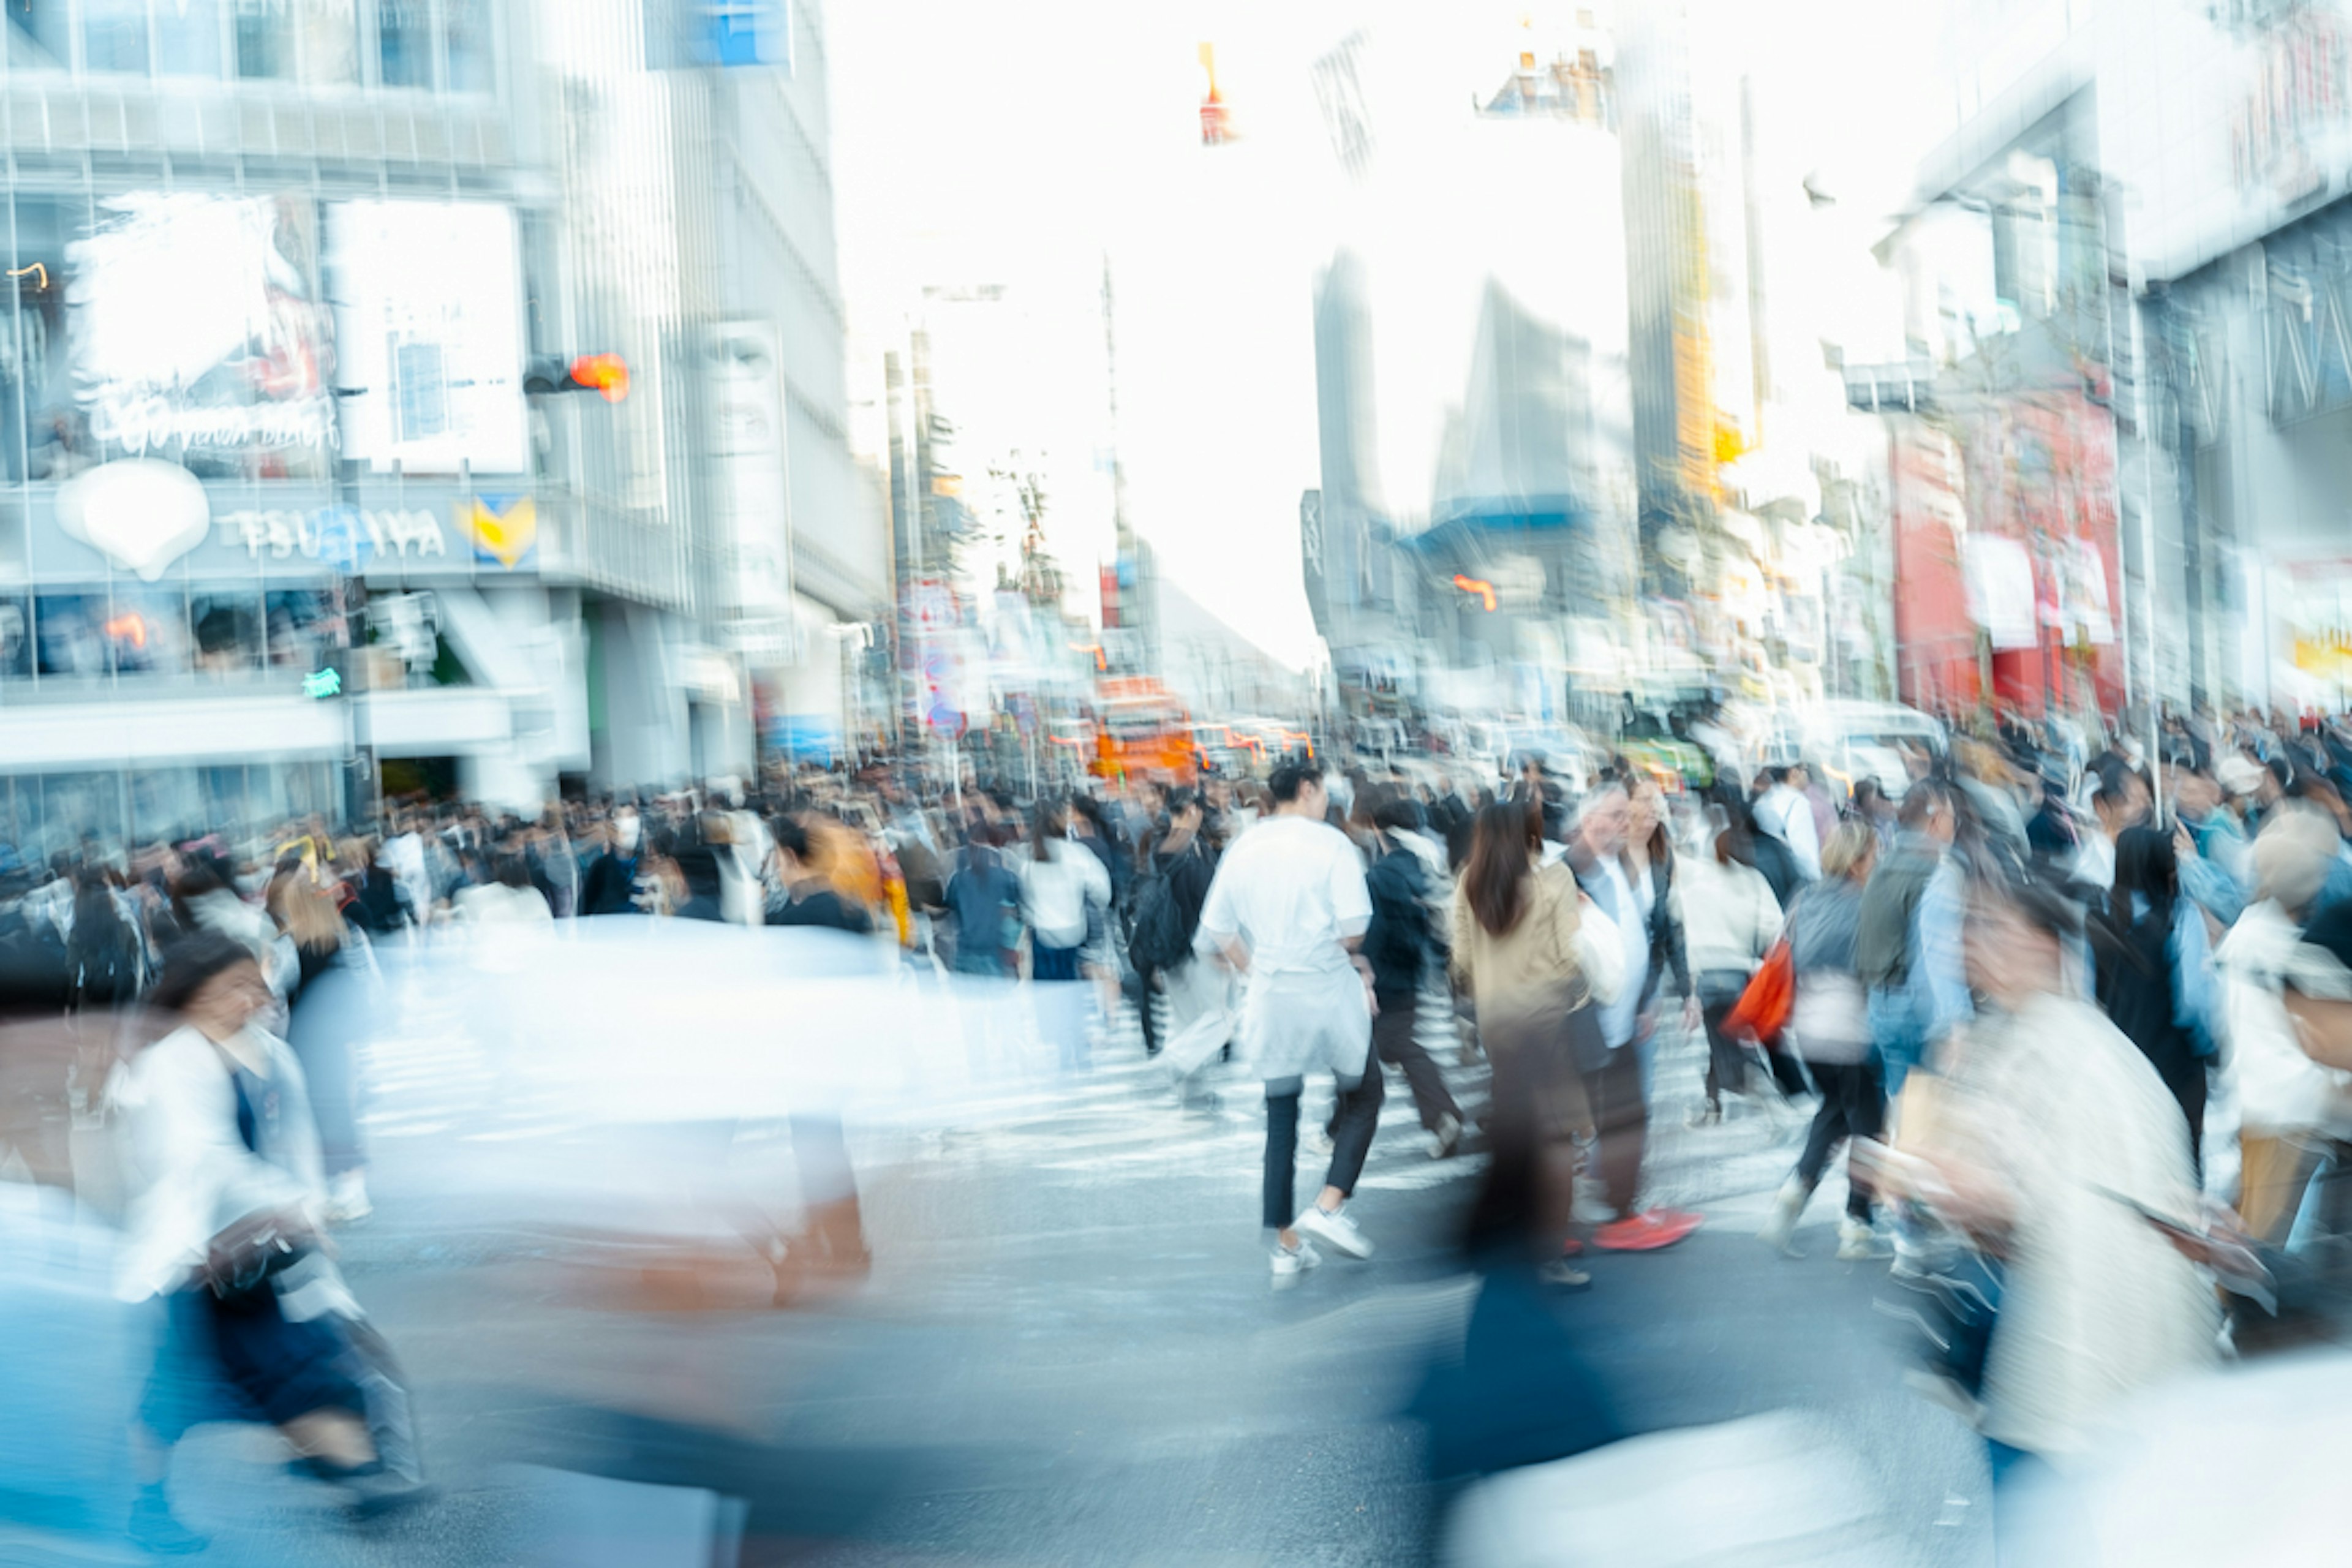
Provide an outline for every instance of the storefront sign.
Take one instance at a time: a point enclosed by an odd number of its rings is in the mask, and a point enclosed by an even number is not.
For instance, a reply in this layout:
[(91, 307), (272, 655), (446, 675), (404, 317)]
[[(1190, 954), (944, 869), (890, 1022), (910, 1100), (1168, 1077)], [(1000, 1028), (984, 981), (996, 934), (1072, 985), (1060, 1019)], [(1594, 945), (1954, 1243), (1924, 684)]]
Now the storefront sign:
[(305, 511), (243, 510), (225, 513), (218, 521), (220, 543), (243, 545), (251, 559), (288, 560), (297, 555), (347, 569), (346, 561), (363, 566), (367, 556), (390, 553), (404, 561), (447, 556), (446, 540), (436, 513), (423, 510), (380, 510), (327, 507)]
[(210, 519), (209, 503), (201, 482), (181, 466), (156, 460), (133, 458), (107, 463), (73, 478), (59, 488), (56, 503), (57, 521), (62, 531), (99, 551), (116, 567), (154, 583), (172, 563), (205, 541)]

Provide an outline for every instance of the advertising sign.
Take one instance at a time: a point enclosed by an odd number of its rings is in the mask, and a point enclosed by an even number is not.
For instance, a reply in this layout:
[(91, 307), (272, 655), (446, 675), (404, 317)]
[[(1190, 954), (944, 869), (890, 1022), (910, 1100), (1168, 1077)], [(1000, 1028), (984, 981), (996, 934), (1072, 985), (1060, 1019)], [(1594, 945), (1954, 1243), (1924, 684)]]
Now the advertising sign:
[(342, 452), (384, 472), (397, 466), (405, 473), (525, 473), (530, 468), (518, 236), (514, 214), (502, 205), (477, 202), (351, 201), (329, 204), (325, 222), (326, 274), (340, 354), (337, 384)]
[(75, 405), (100, 451), (168, 459), (220, 477), (287, 471), (289, 453), (321, 462), (336, 438), (330, 322), (318, 289), (314, 208), (299, 199), (136, 193), (102, 199), (85, 236), (67, 246), (67, 304)]
[[(715, 477), (730, 570), (727, 594), (730, 619), (763, 633), (751, 641), (767, 652), (777, 636), (793, 640), (792, 531), (780, 332), (772, 321), (741, 321), (718, 324), (711, 332), (708, 362), (712, 410)], [(791, 647), (779, 650), (788, 661)]]

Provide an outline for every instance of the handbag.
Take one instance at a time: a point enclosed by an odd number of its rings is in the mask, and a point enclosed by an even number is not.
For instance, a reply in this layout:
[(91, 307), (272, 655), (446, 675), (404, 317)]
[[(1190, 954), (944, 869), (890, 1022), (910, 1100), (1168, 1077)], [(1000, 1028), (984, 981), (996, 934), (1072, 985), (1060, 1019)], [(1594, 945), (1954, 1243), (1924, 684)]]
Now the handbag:
[(271, 1279), (308, 1256), (313, 1248), (308, 1231), (278, 1212), (265, 1210), (250, 1214), (216, 1232), (208, 1243), (201, 1276), (216, 1299), (226, 1302), (249, 1298), (268, 1288)]
[(1786, 1026), (1793, 1006), (1794, 988), (1793, 963), (1789, 941), (1784, 937), (1776, 941), (1722, 1024), (1727, 1036), (1748, 1032), (1769, 1046), (1777, 1040)]

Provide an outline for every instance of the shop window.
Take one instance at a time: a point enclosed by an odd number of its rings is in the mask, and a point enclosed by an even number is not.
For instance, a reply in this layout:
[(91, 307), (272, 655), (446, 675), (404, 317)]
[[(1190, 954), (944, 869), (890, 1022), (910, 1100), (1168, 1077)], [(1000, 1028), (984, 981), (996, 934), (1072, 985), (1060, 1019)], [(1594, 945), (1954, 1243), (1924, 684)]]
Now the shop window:
[(118, 590), (111, 597), (100, 628), (116, 673), (122, 676), (185, 676), (192, 668), (187, 598), (184, 593), (168, 590)]
[(121, 841), (124, 830), (122, 778), (118, 772), (52, 774), (39, 778), (39, 817), (37, 839), (41, 859), (78, 849), (88, 837), (110, 849)]
[(148, 68), (148, 0), (83, 0), (84, 61), (87, 69), (92, 72), (146, 74)]
[(109, 602), (105, 595), (42, 595), (35, 604), (35, 632), (38, 672), (42, 677), (96, 678), (109, 673), (108, 645), (101, 628), (108, 616)]
[(344, 616), (330, 590), (286, 590), (266, 595), (266, 644), (268, 663), (272, 669), (309, 671), (322, 668), (347, 644)]
[(217, 678), (232, 677), (257, 670), (263, 664), (262, 608), (258, 595), (225, 595), (199, 593), (192, 597), (190, 614), (194, 639), (195, 669), (201, 675)]
[(130, 778), (131, 829), (132, 843), (175, 842), (200, 836), (225, 826), (208, 817), (201, 776), (194, 767), (134, 771)]
[(0, 682), (13, 682), (29, 679), (33, 667), (33, 655), (29, 601), (21, 597), (0, 597)]

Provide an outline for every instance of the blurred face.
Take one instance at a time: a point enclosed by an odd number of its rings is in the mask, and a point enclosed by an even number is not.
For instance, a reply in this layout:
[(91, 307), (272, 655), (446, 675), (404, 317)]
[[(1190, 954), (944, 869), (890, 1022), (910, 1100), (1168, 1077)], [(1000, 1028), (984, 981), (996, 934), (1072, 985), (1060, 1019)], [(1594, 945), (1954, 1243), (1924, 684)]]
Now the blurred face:
[(2221, 796), (2219, 787), (2212, 780), (2192, 773), (2182, 773), (2178, 776), (2176, 797), (2180, 812), (2193, 819), (2201, 819), (2214, 810), (2220, 803)]
[(226, 969), (205, 983), (192, 995), (184, 1011), (189, 1021), (214, 1038), (226, 1038), (241, 1029), (271, 1003), (271, 994), (257, 964), (246, 961)]
[(1807, 771), (1801, 767), (1793, 769), (1788, 773), (1786, 781), (1790, 788), (1801, 792), (1809, 788), (1810, 779)]
[(1297, 799), (1299, 813), (1312, 818), (1320, 818), (1328, 814), (1329, 803), (1328, 790), (1320, 776), (1311, 778), (1302, 783)]
[(1622, 853), (1628, 842), (1633, 824), (1633, 811), (1630, 802), (1622, 794), (1612, 791), (1591, 803), (1585, 810), (1581, 831), (1587, 847), (1594, 854), (1604, 857), (1612, 857)]
[(1971, 985), (2006, 1011), (2013, 1011), (2033, 995), (2058, 989), (2060, 951), (2054, 939), (2026, 921), (2005, 900), (1981, 899), (1972, 907), (1967, 929), (1967, 958)]
[(1662, 792), (1652, 786), (1636, 791), (1629, 802), (1629, 839), (1633, 845), (1646, 844), (1654, 831), (1665, 819), (1666, 810)]

